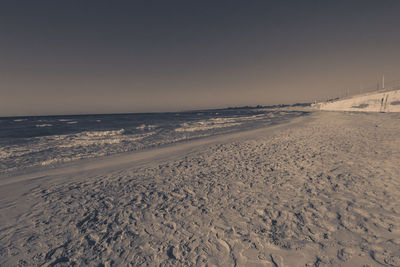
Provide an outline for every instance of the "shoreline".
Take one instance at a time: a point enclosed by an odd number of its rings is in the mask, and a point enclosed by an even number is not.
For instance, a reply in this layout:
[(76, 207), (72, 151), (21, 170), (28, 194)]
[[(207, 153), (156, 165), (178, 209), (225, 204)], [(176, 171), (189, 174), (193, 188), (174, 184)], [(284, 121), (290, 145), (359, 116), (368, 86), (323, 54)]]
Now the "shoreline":
[[(185, 136), (165, 137), (165, 141), (161, 139), (142, 144), (135, 141), (136, 136), (140, 141), (143, 136), (159, 136), (157, 132), (170, 131), (172, 130), (161, 123), (159, 126), (156, 122), (144, 122), (139, 128), (146, 125), (162, 130), (152, 131), (145, 133), (138, 131), (138, 127), (134, 127), (119, 125), (119, 130), (112, 129), (88, 131), (82, 129), (83, 132), (67, 135), (61, 134), (49, 135), (49, 140), (42, 140), (43, 145), (37, 145), (36, 141), (26, 144), (30, 152), (35, 152), (28, 158), (23, 154), (13, 159), (14, 164), (9, 161), (13, 157), (7, 156), (7, 153), (14, 153), (8, 151), (6, 146), (6, 152), (5, 161), (0, 172), (0, 181), (4, 178), (28, 175), (32, 173), (41, 172), (63, 168), (73, 167), (77, 165), (90, 164), (97, 161), (105, 161), (110, 158), (133, 154), (147, 151), (160, 149), (211, 137), (228, 135), (260, 128), (266, 128), (276, 124), (286, 123), (293, 118), (282, 116), (272, 120), (268, 119), (270, 117), (274, 118), (277, 111), (271, 111), (264, 115), (267, 120), (267, 125), (257, 124), (255, 128), (248, 125), (243, 125), (239, 127), (230, 128), (220, 131), (202, 133), (200, 130), (197, 134)], [(110, 148), (100, 145), (108, 142), (112, 144), (126, 143), (126, 149), (118, 145)], [(54, 146), (54, 150), (60, 153), (45, 152), (51, 142), (55, 142)], [(84, 150), (85, 147), (96, 141), (100, 144), (99, 146), (92, 149)], [(177, 127), (175, 131), (180, 129), (185, 123), (176, 125), (173, 122), (173, 127)], [(186, 127), (198, 127), (194, 121)], [(303, 116), (308, 113), (301, 111), (295, 116)], [(26, 148), (16, 146), (9, 151)], [(72, 147), (70, 152), (63, 150), (64, 147)], [(214, 119), (206, 119), (200, 123), (207, 123)], [(79, 153), (79, 146), (82, 142), (83, 147)], [(57, 138), (61, 138), (62, 141), (56, 143)], [(30, 145), (35, 145), (38, 147), (29, 148)], [(44, 138), (47, 136), (40, 136), (36, 138)], [(87, 140), (88, 136), (94, 140)], [(102, 136), (98, 141), (97, 136)], [(140, 121), (144, 118), (136, 118)], [(72, 139), (65, 143), (68, 138)], [(225, 120), (225, 116), (220, 119)], [(239, 126), (244, 122), (239, 122)], [(216, 125), (217, 130), (220, 125)], [(39, 150), (44, 148), (44, 152)], [(34, 153), (39, 153), (36, 157)], [(219, 122), (220, 118), (215, 119)], [(287, 110), (278, 110), (281, 112)], [(251, 115), (255, 117), (259, 115)], [(127, 131), (127, 135), (123, 134)]]
[(396, 266), (400, 264), (400, 255), (397, 249), (400, 243), (400, 166), (399, 114), (314, 112), (310, 115), (294, 119), (290, 122), (256, 130), (198, 140), (142, 155), (128, 155), (99, 168), (100, 163), (75, 171), (38, 175), (36, 180), (22, 178), (19, 182), (4, 184), (0, 187), (5, 194), (1, 200), (0, 219), (2, 227), (0, 233), (0, 264), (14, 265), (24, 260), (28, 265), (53, 264), (124, 264), (184, 265), (255, 266), (320, 266), (363, 266)]
[(294, 118), (287, 121), (254, 129), (246, 129), (229, 133), (224, 133), (216, 135), (196, 138), (175, 143), (167, 144), (161, 147), (152, 147), (137, 151), (125, 152), (97, 158), (86, 158), (75, 161), (63, 163), (53, 167), (37, 167), (30, 169), (25, 169), (20, 172), (13, 172), (0, 175), (0, 186), (31, 180), (39, 179), (45, 177), (54, 176), (84, 172), (94, 171), (98, 169), (107, 171), (108, 168), (122, 168), (127, 167), (131, 164), (138, 164), (141, 166), (144, 164), (151, 164), (153, 160), (167, 160), (170, 156), (174, 155), (178, 157), (188, 152), (188, 151), (217, 143), (223, 143), (228, 142), (233, 139), (244, 138), (267, 132), (267, 134), (271, 134), (281, 128), (286, 128), (307, 121), (312, 115), (312, 111), (309, 114)]

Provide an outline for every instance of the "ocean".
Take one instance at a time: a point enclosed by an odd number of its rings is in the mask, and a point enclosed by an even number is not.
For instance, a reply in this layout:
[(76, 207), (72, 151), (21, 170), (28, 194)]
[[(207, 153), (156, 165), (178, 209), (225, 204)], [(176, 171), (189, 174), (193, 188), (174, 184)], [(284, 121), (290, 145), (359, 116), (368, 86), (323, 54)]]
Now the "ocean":
[(63, 163), (70, 162), (81, 159), (102, 157), (119, 153), (142, 150), (214, 135), (229, 133), (242, 130), (260, 128), (284, 122), (298, 116), (304, 116), (308, 112), (259, 109), (221, 109), (213, 110), (167, 113), (108, 114), (100, 115), (70, 115), (48, 116), (10, 117), (0, 118), (0, 174), (7, 174), (36, 167), (53, 168)]

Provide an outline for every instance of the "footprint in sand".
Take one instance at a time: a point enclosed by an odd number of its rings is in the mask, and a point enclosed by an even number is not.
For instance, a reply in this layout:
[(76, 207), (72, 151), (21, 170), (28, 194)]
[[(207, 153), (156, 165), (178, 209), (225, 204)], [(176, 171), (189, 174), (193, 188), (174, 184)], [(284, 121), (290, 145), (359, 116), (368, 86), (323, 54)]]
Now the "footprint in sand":
[(274, 267), (282, 267), (284, 266), (283, 261), (283, 260), (282, 256), (275, 254), (270, 254), (270, 256), (272, 263)]

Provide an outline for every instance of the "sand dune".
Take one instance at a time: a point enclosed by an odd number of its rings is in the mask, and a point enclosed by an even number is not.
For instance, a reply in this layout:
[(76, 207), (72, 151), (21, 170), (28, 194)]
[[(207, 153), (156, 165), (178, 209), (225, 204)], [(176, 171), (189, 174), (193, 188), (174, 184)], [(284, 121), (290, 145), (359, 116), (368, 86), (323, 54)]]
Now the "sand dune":
[(357, 95), (342, 99), (314, 104), (313, 106), (321, 110), (340, 111), (351, 111), (374, 112), (400, 112), (400, 90), (396, 88), (396, 90), (376, 92), (371, 92), (363, 94)]
[(113, 168), (108, 171), (69, 173), (57, 178), (36, 179), (4, 184), (0, 188), (3, 197), (0, 202), (0, 266), (83, 266), (289, 266), (400, 266), (400, 117), (399, 113), (383, 114), (316, 112), (306, 121), (277, 129), (267, 129), (251, 134), (238, 135), (225, 141), (203, 144), (174, 156), (162, 158), (139, 166), (132, 162), (129, 167)]

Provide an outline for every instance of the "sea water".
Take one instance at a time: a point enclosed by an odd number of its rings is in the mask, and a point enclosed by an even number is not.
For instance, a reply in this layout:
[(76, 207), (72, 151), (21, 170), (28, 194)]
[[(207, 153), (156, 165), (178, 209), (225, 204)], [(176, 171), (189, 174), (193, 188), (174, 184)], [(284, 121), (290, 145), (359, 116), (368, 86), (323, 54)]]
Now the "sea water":
[(101, 157), (125, 152), (142, 150), (147, 148), (156, 147), (203, 137), (263, 127), (287, 121), (292, 118), (304, 115), (308, 112), (259, 109), (222, 109), (218, 110), (211, 110), (171, 113), (110, 114), (100, 115), (80, 115), (9, 117), (0, 118), (0, 174), (6, 174), (12, 172), (41, 166), (50, 168), (66, 162), (70, 162), (81, 159)]

